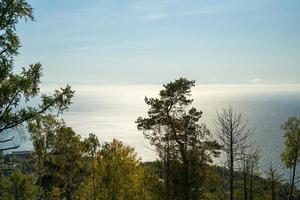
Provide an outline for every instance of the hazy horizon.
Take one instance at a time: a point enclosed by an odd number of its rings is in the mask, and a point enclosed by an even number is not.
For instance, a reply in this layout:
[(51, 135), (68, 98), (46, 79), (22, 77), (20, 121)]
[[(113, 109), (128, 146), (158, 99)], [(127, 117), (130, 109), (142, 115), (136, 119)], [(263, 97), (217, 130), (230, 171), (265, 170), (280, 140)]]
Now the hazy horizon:
[[(157, 85), (160, 84), (165, 84), (174, 80), (183, 77), (179, 77), (174, 79), (169, 79), (161, 81), (110, 81), (112, 82), (106, 81), (56, 81), (43, 81), (42, 80), (41, 85), (51, 85), (68, 84), (72, 86), (73, 85), (81, 85), (79, 84), (86, 85), (94, 85), (92, 84), (99, 85), (120, 85), (122, 84), (127, 85), (142, 84), (140, 85), (147, 84), (153, 84)], [(218, 82), (202, 81), (195, 79), (189, 79), (191, 80), (195, 80), (197, 86), (198, 85), (258, 85), (256, 86), (263, 85), (299, 85), (300, 87), (300, 82), (280, 82), (282, 83), (276, 82), (257, 82), (259, 83), (253, 82), (224, 82)]]
[[(164, 87), (160, 84), (116, 84), (112, 85), (92, 84), (74, 84), (75, 94), (70, 110), (61, 116), (66, 121), (67, 125), (71, 127), (84, 138), (90, 133), (96, 134), (102, 143), (111, 141), (114, 137), (135, 148), (139, 156), (144, 160), (151, 160), (155, 159), (155, 153), (151, 150), (152, 148), (141, 132), (137, 130), (135, 120), (140, 116), (146, 116), (148, 108), (144, 101), (144, 97), (157, 97), (160, 90)], [(283, 148), (282, 131), (279, 126), (290, 116), (300, 116), (300, 109), (299, 105), (300, 95), (300, 88), (298, 84), (283, 85), (265, 84), (249, 84), (229, 85), (215, 84), (205, 85), (197, 84), (192, 89), (191, 93), (194, 100), (193, 105), (198, 109), (203, 111), (203, 116), (199, 122), (206, 124), (216, 138), (214, 123), (216, 119), (216, 112), (230, 105), (238, 112), (241, 112), (249, 122), (249, 128), (254, 130), (254, 138), (255, 144), (264, 148), (264, 155), (265, 161), (279, 156)], [(41, 87), (42, 92), (51, 93), (58, 85), (54, 84)], [(280, 164), (279, 159), (277, 164)]]

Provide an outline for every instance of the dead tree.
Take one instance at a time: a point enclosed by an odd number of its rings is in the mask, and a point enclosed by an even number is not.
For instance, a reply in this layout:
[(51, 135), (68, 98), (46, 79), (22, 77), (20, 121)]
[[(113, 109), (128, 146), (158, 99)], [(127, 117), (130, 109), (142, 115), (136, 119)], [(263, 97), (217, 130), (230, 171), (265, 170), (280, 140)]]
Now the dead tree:
[(248, 181), (249, 167), (247, 154), (243, 151), (242, 151), (241, 168), (242, 168), (243, 180), (243, 186), (244, 200), (248, 200)]
[(229, 170), (229, 174), (230, 200), (233, 200), (234, 176), (234, 169), (236, 162), (240, 160), (242, 156), (242, 152), (249, 147), (248, 142), (250, 136), (252, 132), (247, 128), (248, 124), (244, 117), (243, 117), (241, 113), (236, 113), (230, 105), (227, 109), (223, 109), (221, 113), (217, 113), (218, 118), (217, 119), (217, 124), (216, 122), (218, 135), (221, 144), (223, 148), (223, 150), (227, 157), (228, 166)]
[(269, 167), (266, 174), (267, 174), (267, 178), (269, 187), (269, 191), (271, 195), (271, 200), (277, 200), (277, 186), (283, 182), (282, 175), (283, 177), (283, 174), (278, 172), (281, 171), (276, 168), (276, 166), (275, 168), (271, 162), (269, 166)]
[(254, 180), (254, 179), (257, 174), (259, 165), (259, 161), (261, 157), (261, 153), (260, 149), (256, 147), (252, 147), (249, 152), (248, 156), (248, 160), (249, 168), (248, 166), (249, 172), (249, 200), (253, 200)]

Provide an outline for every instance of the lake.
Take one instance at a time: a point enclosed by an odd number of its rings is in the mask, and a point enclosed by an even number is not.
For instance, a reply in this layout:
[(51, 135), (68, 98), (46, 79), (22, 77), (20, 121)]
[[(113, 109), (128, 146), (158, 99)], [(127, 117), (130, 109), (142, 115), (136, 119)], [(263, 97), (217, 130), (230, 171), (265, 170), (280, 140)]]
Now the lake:
[[(296, 84), (282, 85), (248, 84), (250, 85), (215, 85), (198, 85), (192, 89), (193, 106), (203, 111), (203, 117), (200, 121), (208, 125), (213, 135), (215, 131), (216, 112), (231, 105), (237, 111), (242, 113), (249, 123), (249, 128), (254, 130), (253, 140), (256, 145), (262, 148), (262, 164), (266, 169), (270, 162), (281, 168), (280, 158), (280, 154), (283, 148), (283, 133), (279, 126), (290, 116), (300, 116), (300, 85)], [(147, 107), (144, 101), (144, 97), (157, 97), (158, 93), (162, 89), (162, 85), (150, 84), (107, 85), (102, 84), (76, 84), (72, 86), (76, 93), (69, 111), (62, 116), (67, 124), (83, 137), (87, 137), (89, 133), (93, 133), (97, 135), (101, 142), (106, 142), (116, 138), (135, 148), (139, 156), (145, 161), (150, 160), (154, 160), (156, 157), (154, 150), (144, 138), (142, 133), (137, 130), (135, 122), (138, 116), (146, 116)], [(43, 85), (43, 91), (48, 92), (53, 90), (57, 85)]]

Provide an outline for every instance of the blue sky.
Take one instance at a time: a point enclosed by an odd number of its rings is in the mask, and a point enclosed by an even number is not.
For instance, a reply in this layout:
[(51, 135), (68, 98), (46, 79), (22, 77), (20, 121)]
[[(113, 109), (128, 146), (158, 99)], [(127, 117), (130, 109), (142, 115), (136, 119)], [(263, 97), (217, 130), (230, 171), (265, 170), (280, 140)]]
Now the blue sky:
[(30, 0), (29, 3), (33, 6), (36, 21), (18, 24), (18, 30), (22, 43), (21, 53), (16, 59), (16, 64), (22, 67), (34, 62), (42, 62), (44, 70), (43, 81), (48, 82), (93, 83), (142, 83), (165, 82), (183, 76), (194, 79), (199, 83), (300, 83), (300, 0), (294, 0), (199, 0), (74, 0)]

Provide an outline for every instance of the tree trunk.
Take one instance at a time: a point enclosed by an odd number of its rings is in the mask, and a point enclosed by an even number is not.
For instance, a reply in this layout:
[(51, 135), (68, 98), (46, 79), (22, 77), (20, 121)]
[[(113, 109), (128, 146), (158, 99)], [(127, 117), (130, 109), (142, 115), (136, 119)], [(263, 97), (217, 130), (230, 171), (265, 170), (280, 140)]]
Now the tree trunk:
[(244, 200), (247, 200), (247, 170), (246, 172), (247, 168), (246, 165), (246, 161), (244, 161), (244, 166), (243, 175), (244, 189)]
[(180, 153), (182, 158), (183, 172), (183, 183), (182, 181), (183, 194), (184, 200), (190, 200), (191, 191), (190, 184), (190, 177), (189, 175), (190, 171), (189, 166), (189, 162), (187, 154), (187, 151), (184, 144), (182, 143), (180, 143)]
[(293, 200), (293, 192), (295, 177), (296, 170), (297, 160), (298, 154), (294, 161), (293, 168), (292, 177), (289, 193), (289, 200)]
[(19, 196), (18, 192), (19, 193), (18, 191), (18, 187), (19, 187), (17, 183), (16, 186), (14, 193), (14, 199), (16, 200), (20, 199), (18, 198)]
[(250, 174), (250, 180), (249, 193), (250, 193), (249, 196), (249, 200), (253, 200), (253, 171), (251, 171)]
[(170, 181), (171, 171), (170, 154), (170, 146), (169, 137), (168, 135), (167, 150), (166, 155), (167, 153), (167, 155), (165, 167), (166, 171), (166, 182), (165, 186), (166, 198), (167, 200), (171, 200), (172, 199), (171, 196), (171, 188)]
[(234, 162), (233, 158), (234, 160), (233, 152), (234, 154), (233, 149), (233, 133), (231, 132), (230, 150), (230, 200), (233, 200), (233, 178), (234, 168), (233, 170), (234, 164)]
[(66, 200), (72, 200), (72, 192), (69, 185), (68, 187), (67, 185), (66, 192)]
[(274, 176), (272, 176), (271, 191), (271, 198), (272, 200), (276, 200), (276, 189), (275, 186), (276, 188), (275, 183), (276, 185), (274, 178)]
[(93, 178), (92, 177), (93, 184), (93, 200), (96, 200), (96, 189), (95, 176), (96, 178), (95, 173), (95, 159), (93, 154), (92, 156), (92, 160), (93, 158), (92, 163), (92, 169), (93, 173), (92, 171), (93, 176), (92, 174)]

